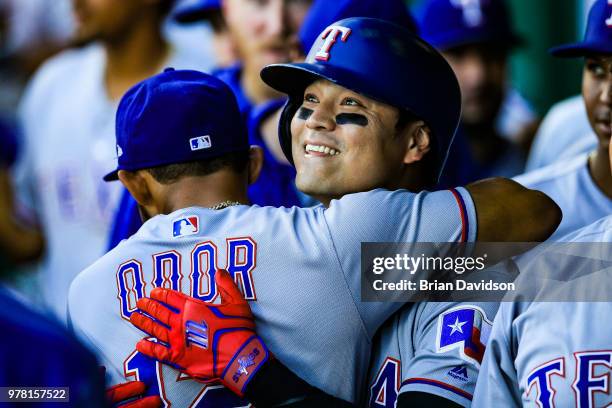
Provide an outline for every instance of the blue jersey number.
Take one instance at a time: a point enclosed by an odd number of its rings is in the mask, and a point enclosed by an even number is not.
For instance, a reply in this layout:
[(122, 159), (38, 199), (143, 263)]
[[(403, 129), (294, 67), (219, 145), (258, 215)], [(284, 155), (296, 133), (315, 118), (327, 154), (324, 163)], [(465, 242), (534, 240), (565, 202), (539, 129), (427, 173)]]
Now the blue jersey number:
[(399, 361), (391, 357), (387, 357), (384, 362), (375, 380), (370, 388), (370, 393), (369, 408), (394, 408), (398, 395), (399, 389), (400, 371), (401, 367)]

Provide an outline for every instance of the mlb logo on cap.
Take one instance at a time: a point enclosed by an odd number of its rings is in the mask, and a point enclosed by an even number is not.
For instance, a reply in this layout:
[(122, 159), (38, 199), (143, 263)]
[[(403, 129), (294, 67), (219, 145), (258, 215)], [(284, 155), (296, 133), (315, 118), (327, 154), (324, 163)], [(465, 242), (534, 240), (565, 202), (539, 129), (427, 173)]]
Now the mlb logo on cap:
[(199, 218), (196, 216), (188, 216), (186, 217), (180, 218), (173, 221), (173, 237), (175, 238), (197, 234), (199, 231)]
[(210, 148), (212, 145), (210, 136), (206, 135), (207, 136), (201, 136), (190, 139), (190, 147), (192, 151), (200, 150)]

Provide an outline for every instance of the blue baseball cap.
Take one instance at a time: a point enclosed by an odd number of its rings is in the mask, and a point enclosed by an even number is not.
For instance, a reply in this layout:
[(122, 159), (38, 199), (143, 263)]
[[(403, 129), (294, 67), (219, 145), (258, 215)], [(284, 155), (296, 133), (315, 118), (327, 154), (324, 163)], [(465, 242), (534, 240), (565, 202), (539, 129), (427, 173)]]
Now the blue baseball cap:
[(588, 18), (587, 26), (583, 41), (572, 43), (551, 48), (549, 52), (556, 57), (581, 57), (586, 55), (595, 53), (604, 54), (612, 54), (612, 4), (609, 4), (607, 0), (597, 0), (591, 8)]
[(210, 75), (195, 71), (168, 68), (162, 73), (145, 80), (132, 87), (121, 99), (116, 116), (116, 143), (118, 163), (117, 169), (105, 176), (104, 181), (117, 180), (118, 169), (131, 171), (172, 164), (210, 159), (234, 152), (249, 150), (248, 136), (234, 94), (224, 82)]
[(522, 41), (512, 29), (510, 16), (504, 0), (429, 0), (420, 14), (419, 22), (422, 38), (438, 49), (443, 51), (455, 47), (476, 44), (496, 44), (510, 48), (520, 45)]
[(173, 19), (181, 23), (189, 23), (210, 18), (211, 13), (221, 9), (221, 0), (185, 0), (178, 5), (175, 12), (173, 14)]
[(375, 18), (388, 21), (404, 27), (414, 33), (417, 33), (417, 26), (415, 21), (405, 4), (404, 0), (336, 0), (332, 1), (326, 0), (315, 0), (309, 11), (299, 32), (299, 39), (303, 50), (307, 52), (316, 41), (322, 31), (330, 25), (337, 21), (352, 17), (366, 17)]

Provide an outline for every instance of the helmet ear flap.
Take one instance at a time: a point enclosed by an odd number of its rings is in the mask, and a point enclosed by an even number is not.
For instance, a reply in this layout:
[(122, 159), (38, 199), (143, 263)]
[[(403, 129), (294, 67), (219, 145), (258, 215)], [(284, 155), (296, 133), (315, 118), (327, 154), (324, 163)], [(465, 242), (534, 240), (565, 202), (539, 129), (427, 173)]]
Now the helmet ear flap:
[(292, 156), (292, 146), (291, 123), (294, 116), (301, 105), (301, 99), (294, 96), (290, 96), (283, 108), (279, 122), (278, 132), (279, 134), (279, 139), (282, 150), (289, 162), (294, 166), (294, 162)]

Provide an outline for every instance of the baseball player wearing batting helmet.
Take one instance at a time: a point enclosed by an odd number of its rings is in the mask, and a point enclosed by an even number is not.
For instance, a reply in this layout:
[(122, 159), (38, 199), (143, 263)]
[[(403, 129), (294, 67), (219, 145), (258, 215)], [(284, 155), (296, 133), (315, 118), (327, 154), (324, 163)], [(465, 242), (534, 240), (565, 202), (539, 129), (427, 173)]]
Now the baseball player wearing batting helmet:
[[(154, 355), (183, 369), (196, 379), (210, 365), (215, 377), (241, 395), (252, 377), (267, 361), (266, 343), (281, 362), (305, 381), (333, 396), (356, 403), (367, 376), (371, 337), (382, 322), (400, 307), (396, 303), (364, 303), (359, 300), (360, 243), (368, 241), (527, 241), (545, 238), (559, 221), (559, 211), (549, 198), (508, 180), (496, 179), (449, 191), (413, 193), (399, 188), (435, 183), (459, 117), (459, 95), (452, 71), (438, 53), (405, 29), (377, 19), (356, 18), (341, 21), (324, 30), (305, 63), (270, 66), (263, 73), (264, 80), (291, 93), (281, 124), (283, 142), (296, 166), (299, 187), (314, 194), (326, 205), (310, 209), (246, 206), (246, 182), (256, 177), (259, 164), (249, 161), (247, 139), (230, 89), (215, 78), (191, 71), (169, 71), (137, 85), (122, 99), (117, 118), (118, 169), (107, 178), (119, 177), (139, 203), (143, 215), (149, 219), (137, 233), (80, 274), (70, 289), (69, 310), (74, 329), (97, 349), (115, 383), (135, 373), (148, 373), (149, 392), (180, 405), (207, 398), (220, 398), (218, 405), (240, 404), (216, 388), (194, 381), (176, 381), (180, 374), (171, 366), (158, 366), (145, 355)], [(226, 268), (249, 302), (263, 342), (252, 335), (248, 324), (223, 339), (238, 347), (234, 359), (217, 340), (208, 345), (205, 340), (226, 324), (215, 320), (214, 313), (194, 326), (192, 299), (171, 296), (166, 289), (151, 293), (171, 301), (177, 318), (163, 319), (173, 332), (136, 312), (136, 300), (147, 296), (155, 286), (177, 290), (201, 301), (212, 301), (220, 294), (224, 304), (234, 298), (225, 285), (228, 275), (215, 273), (218, 268)], [(157, 338), (183, 350), (177, 354), (160, 352), (161, 343), (141, 342), (136, 353), (132, 347), (142, 335), (127, 320), (146, 328), (146, 321)], [(367, 63), (366, 55), (390, 66), (378, 87), (368, 83), (374, 72), (385, 73)], [(431, 89), (441, 84), (449, 86), (434, 93), (455, 108), (436, 109), (427, 104)], [(219, 349), (223, 358), (212, 358), (218, 365), (198, 364), (202, 351)], [(146, 302), (137, 305), (161, 318), (163, 304), (148, 309)], [(363, 84), (368, 94), (351, 91), (351, 80)], [(189, 330), (189, 346), (173, 340)], [(335, 84), (323, 79), (325, 74), (341, 74)], [(429, 166), (431, 174), (421, 183), (416, 178)], [(420, 75), (416, 85), (406, 80), (407, 74)], [(421, 168), (417, 163), (427, 155), (432, 159)], [(379, 101), (385, 97), (403, 110)], [(413, 115), (427, 116), (430, 126)], [(499, 220), (507, 222), (507, 229), (499, 230)]]

